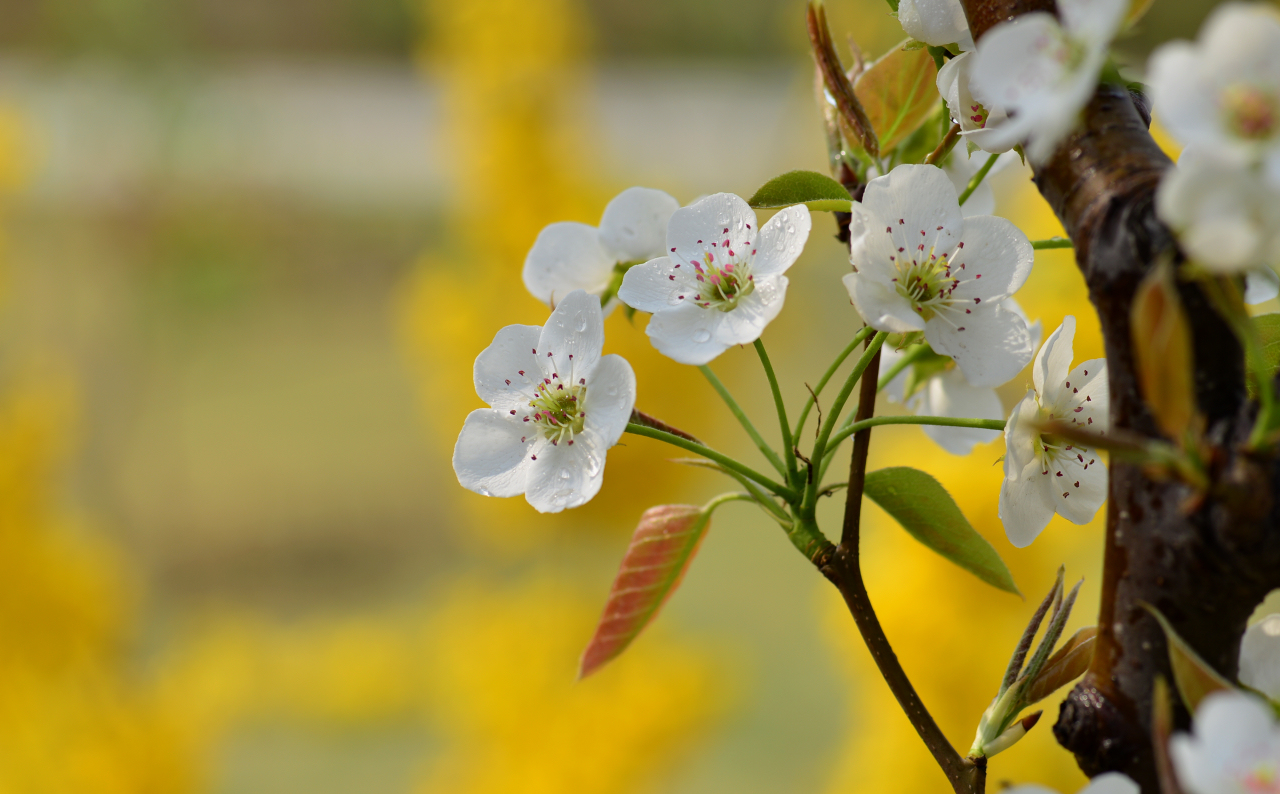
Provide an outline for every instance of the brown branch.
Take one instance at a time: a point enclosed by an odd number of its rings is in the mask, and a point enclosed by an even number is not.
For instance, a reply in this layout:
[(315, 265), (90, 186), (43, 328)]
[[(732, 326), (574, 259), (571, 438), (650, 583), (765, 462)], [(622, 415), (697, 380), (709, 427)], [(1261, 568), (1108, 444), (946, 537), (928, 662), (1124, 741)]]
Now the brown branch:
[[(1243, 355), (1237, 340), (1197, 286), (1185, 281), (1178, 289), (1192, 324), (1197, 405), (1208, 421), (1207, 437), (1214, 446), (1211, 495), (1190, 512), (1182, 510), (1191, 487), (1175, 480), (1153, 480), (1137, 465), (1113, 460), (1110, 475), (1098, 640), (1091, 668), (1064, 703), (1053, 733), (1089, 775), (1118, 770), (1137, 780), (1145, 794), (1160, 792), (1150, 737), (1154, 679), (1169, 674), (1164, 637), (1156, 621), (1137, 605), (1149, 601), (1168, 616), (1180, 634), (1224, 676), (1234, 677), (1244, 623), (1256, 604), (1280, 581), (1280, 507), (1273, 495), (1280, 492), (1280, 466), (1241, 450), (1256, 411), (1245, 392)], [(1121, 87), (1103, 85), (1083, 112), (1080, 127), (1035, 174), (1036, 184), (1068, 232), (1102, 327), (1107, 360), (1113, 426), (1150, 438), (1159, 438), (1159, 432), (1139, 392), (1129, 324), (1133, 296), (1146, 271), (1163, 257), (1183, 260), (1171, 233), (1154, 215), (1154, 192), (1170, 162), (1150, 137), (1146, 107)], [(1032, 10), (1054, 10), (1050, 0), (962, 0), (976, 40), (997, 23)], [(1186, 729), (1189, 717), (1180, 707), (1174, 714), (1175, 727)]]
[[(855, 434), (841, 542), (822, 562), (820, 570), (839, 590), (882, 676), (904, 712), (957, 794), (983, 794), (985, 783), (985, 759), (966, 760), (952, 747), (913, 687), (880, 624), (871, 603), (860, 569), (860, 517), (871, 432), (868, 428)], [(862, 375), (859, 402), (854, 421), (866, 420), (873, 415), (879, 374), (880, 355), (878, 351)]]

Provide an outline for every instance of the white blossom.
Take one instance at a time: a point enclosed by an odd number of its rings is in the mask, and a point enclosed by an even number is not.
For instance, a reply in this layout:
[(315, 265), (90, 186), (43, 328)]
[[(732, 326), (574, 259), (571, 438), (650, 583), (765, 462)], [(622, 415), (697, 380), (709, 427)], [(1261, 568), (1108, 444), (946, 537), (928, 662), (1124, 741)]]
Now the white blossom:
[(545, 304), (552, 305), (577, 288), (600, 297), (613, 281), (618, 268), (649, 260), (662, 254), (669, 219), (680, 204), (663, 191), (633, 186), (615, 197), (605, 208), (599, 227), (573, 222), (552, 223), (540, 232), (524, 263), (523, 280), (530, 293)]
[[(929, 377), (909, 395), (905, 395), (910, 367), (897, 374), (885, 387), (884, 392), (891, 402), (901, 403), (915, 415), (957, 418), (972, 418), (1000, 420), (1005, 416), (1001, 400), (994, 388), (971, 386), (958, 369), (950, 367)], [(1000, 435), (1000, 431), (974, 428), (922, 425), (922, 431), (932, 440), (951, 454), (962, 456), (969, 454), (976, 445), (990, 442)], [(904, 353), (886, 346), (882, 350), (881, 371), (887, 372), (901, 359)], [(1033, 348), (1040, 342), (1041, 324), (1038, 320), (1029, 327)], [(1026, 319), (1024, 312), (1011, 297), (1004, 302), (1005, 308)]]
[[(1107, 772), (1094, 777), (1086, 787), (1080, 790), (1079, 794), (1139, 794), (1140, 788), (1133, 780), (1118, 772)], [(1003, 794), (1058, 794), (1052, 789), (1038, 785), (1022, 785), (1004, 789)]]
[(1169, 750), (1177, 778), (1186, 794), (1272, 794), (1280, 790), (1280, 729), (1273, 711), (1255, 696), (1233, 690), (1212, 692), (1200, 702), (1193, 719), (1193, 735), (1176, 734), (1170, 739)]
[(928, 165), (900, 165), (888, 174), (869, 181), (862, 202), (852, 204), (850, 252), (854, 271), (843, 278), (852, 301), (867, 324), (879, 330), (898, 333), (921, 331), (935, 352), (952, 357), (971, 386), (995, 386), (1008, 381), (1029, 362), (1034, 350), (1025, 320), (1003, 306), (1003, 300), (1023, 285), (1030, 271), (1035, 253), (1025, 235), (1006, 219), (990, 216), (963, 218), (955, 189), (941, 169)]
[[(984, 180), (979, 184), (961, 207), (964, 218), (995, 214), (996, 205), (995, 196), (990, 177), (1020, 161), (1017, 154), (1012, 152), (1008, 152), (998, 157)], [(973, 177), (984, 167), (990, 154), (969, 153), (966, 147), (957, 146), (945, 160), (942, 167), (958, 194), (964, 191)]]
[(482, 495), (508, 497), (524, 493), (528, 502), (540, 512), (556, 512), (588, 502), (601, 488), (606, 451), (619, 440), (632, 412), (636, 394), (634, 374), (629, 364), (618, 355), (601, 355), (604, 337), (602, 310), (596, 297), (578, 289), (562, 298), (543, 327), (518, 325), (504, 327), (475, 361), (474, 382), (477, 394), (491, 407), (474, 411), (466, 419), (453, 453), (453, 467), (461, 485)]
[(674, 212), (667, 229), (667, 254), (627, 270), (618, 296), (634, 309), (653, 313), (646, 331), (657, 350), (680, 363), (702, 365), (732, 346), (753, 343), (782, 308), (788, 281), (783, 273), (798, 259), (812, 226), (808, 208), (800, 204), (781, 210), (761, 228), (749, 205), (736, 195), (720, 192)]
[(1261, 268), (1245, 273), (1246, 289), (1243, 297), (1245, 304), (1254, 305), (1264, 303), (1280, 295), (1280, 278), (1273, 269)]
[(1154, 110), (1171, 134), (1185, 145), (1203, 147), (1218, 156), (1243, 164), (1261, 162), (1272, 181), (1280, 186), (1280, 19), (1275, 8), (1265, 4), (1226, 3), (1215, 9), (1204, 24), (1196, 43), (1181, 41), (1164, 44), (1153, 53), (1147, 70)]
[(1276, 702), (1280, 702), (1280, 614), (1270, 614), (1246, 630), (1242, 641), (1239, 659), (1239, 679), (1241, 683), (1254, 689)]
[(966, 15), (959, 0), (901, 0), (898, 6), (898, 18), (905, 32), (913, 39), (938, 47), (955, 44), (963, 51), (972, 50), (974, 46)]
[(1076, 425), (1092, 433), (1103, 434), (1108, 426), (1109, 402), (1105, 359), (1088, 360), (1071, 369), (1075, 317), (1068, 316), (1041, 348), (1033, 365), (1033, 388), (1014, 409), (1005, 427), (1006, 454), (1004, 461), (1005, 478), (1000, 492), (999, 514), (1010, 542), (1019, 549), (1028, 545), (1044, 530), (1055, 512), (1077, 525), (1089, 522), (1105, 500), (1108, 478), (1096, 450), (1043, 433), (1040, 424), (1049, 420)]
[[(951, 121), (960, 125), (962, 136), (983, 150), (992, 153), (1008, 152), (1018, 141), (1008, 141), (1009, 136), (995, 130), (1008, 118), (1000, 107), (986, 107), (973, 96), (970, 85), (974, 56), (972, 52), (965, 52), (947, 61), (937, 74), (936, 87), (946, 103)], [(986, 129), (989, 124), (992, 130)]]
[(1025, 153), (1033, 163), (1043, 163), (1077, 124), (1079, 114), (1093, 95), (1110, 46), (1128, 7), (1128, 0), (1059, 0), (1057, 6), (1062, 22), (1048, 12), (1032, 12), (996, 26), (986, 33), (975, 51), (969, 87), (972, 94), (985, 108), (1000, 107), (1010, 117), (997, 125), (989, 122), (978, 144), (993, 151), (1025, 141)]

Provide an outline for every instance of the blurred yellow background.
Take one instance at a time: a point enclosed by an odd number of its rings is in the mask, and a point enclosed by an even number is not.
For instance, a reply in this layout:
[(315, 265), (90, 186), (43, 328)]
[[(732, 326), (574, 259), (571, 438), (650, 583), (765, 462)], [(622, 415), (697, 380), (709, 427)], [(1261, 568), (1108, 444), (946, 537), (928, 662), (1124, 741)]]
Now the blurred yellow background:
[[(1, 0), (0, 29), (0, 794), (343, 792), (928, 792), (947, 786), (878, 677), (839, 599), (762, 514), (742, 504), (723, 509), (679, 593), (625, 657), (581, 684), (575, 668), (636, 519), (651, 504), (701, 502), (730, 485), (667, 461), (673, 453), (635, 437), (611, 453), (604, 491), (588, 506), (561, 516), (539, 516), (521, 500), (488, 500), (457, 487), (448, 460), (464, 415), (475, 407), (471, 362), (503, 324), (542, 322), (547, 311), (522, 290), (519, 265), (540, 227), (555, 220), (597, 221), (607, 199), (632, 183), (665, 189), (684, 202), (721, 189), (744, 194), (788, 168), (824, 168), (800, 1), (452, 0)], [(865, 537), (868, 587), (898, 654), (953, 743), (966, 749), (1023, 623), (1059, 563), (1086, 582), (1072, 629), (1096, 614), (1102, 522), (1079, 528), (1057, 519), (1030, 549), (1011, 548), (996, 517), (1001, 441), (956, 459), (906, 427), (877, 430), (872, 466), (909, 464), (935, 473), (1009, 564), (1028, 602), (988, 588), (916, 544), (873, 506)], [(792, 276), (788, 308), (765, 334), (789, 400), (797, 404), (858, 321), (836, 281), (848, 267), (824, 215)], [(749, 460), (754, 453), (698, 374), (659, 356), (619, 311), (607, 321), (608, 349), (628, 357), (639, 375), (639, 406)], [(1020, 300), (1051, 331), (1066, 313), (1078, 316), (1077, 360), (1102, 354), (1098, 330), (1068, 252), (1044, 251)], [(1070, 793), (1084, 780), (1050, 734), (1058, 695), (1038, 730), (991, 764), (991, 780), (1046, 783)], [(831, 24), (877, 56), (902, 36), (881, 0), (831, 1)], [(1000, 210), (1037, 239), (1060, 231), (1022, 169), (995, 176)], [(764, 428), (773, 408), (754, 357), (732, 350), (713, 364)], [(1124, 46), (1136, 63), (1154, 40), (1191, 33), (1210, 4), (1164, 4)], [(1001, 391), (1010, 406), (1027, 386), (1020, 378)], [(836, 527), (839, 503), (822, 515)]]

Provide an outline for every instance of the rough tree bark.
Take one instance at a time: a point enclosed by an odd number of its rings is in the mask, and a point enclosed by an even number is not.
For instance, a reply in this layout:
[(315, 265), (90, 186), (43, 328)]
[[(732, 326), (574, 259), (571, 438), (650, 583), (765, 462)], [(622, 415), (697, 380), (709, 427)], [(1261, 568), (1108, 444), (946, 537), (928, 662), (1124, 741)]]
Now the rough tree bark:
[[(1053, 733), (1089, 776), (1115, 769), (1137, 780), (1146, 794), (1160, 791), (1150, 746), (1153, 679), (1170, 674), (1161, 627), (1139, 604), (1147, 602), (1159, 608), (1188, 642), (1221, 673), (1234, 680), (1240, 641), (1249, 614), (1271, 589), (1280, 586), (1280, 470), (1272, 456), (1256, 456), (1242, 451), (1256, 408), (1248, 399), (1242, 350), (1199, 289), (1184, 283), (1179, 289), (1193, 326), (1197, 399), (1216, 447), (1210, 496), (1192, 512), (1183, 506), (1191, 490), (1180, 482), (1151, 480), (1139, 467), (1118, 463), (1111, 467), (1098, 645), (1091, 667), (1063, 704)], [(1108, 365), (1113, 424), (1154, 438), (1160, 434), (1138, 390), (1130, 332), (1130, 305), (1145, 272), (1163, 257), (1182, 261), (1171, 233), (1154, 215), (1154, 194), (1160, 175), (1172, 164), (1150, 137), (1145, 101), (1116, 86), (1101, 86), (1085, 111), (1083, 125), (1035, 175), (1035, 182), (1075, 244), (1076, 258), (1101, 322)], [(1053, 0), (962, 0), (975, 40), (997, 23), (1036, 10), (1055, 11)], [(1186, 730), (1190, 716), (1179, 708), (1175, 721)]]

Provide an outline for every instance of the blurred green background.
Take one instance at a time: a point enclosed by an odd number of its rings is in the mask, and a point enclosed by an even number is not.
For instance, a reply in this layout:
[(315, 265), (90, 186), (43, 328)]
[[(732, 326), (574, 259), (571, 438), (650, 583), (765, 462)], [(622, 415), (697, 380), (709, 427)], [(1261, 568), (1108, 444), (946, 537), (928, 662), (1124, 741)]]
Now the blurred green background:
[[(491, 0), (2, 0), (0, 10), (0, 743), (0, 793), (269, 792), (733, 792), (940, 791), (946, 785), (879, 680), (839, 600), (769, 521), (741, 504), (722, 509), (684, 585), (656, 623), (619, 662), (577, 684), (576, 664), (638, 515), (651, 504), (703, 501), (728, 486), (643, 439), (623, 439), (596, 501), (567, 515), (539, 516), (521, 500), (487, 500), (458, 488), (448, 460), (464, 415), (476, 407), (470, 363), (503, 324), (542, 322), (547, 311), (522, 290), (519, 265), (540, 227), (557, 219), (596, 222), (607, 199), (632, 183), (665, 189), (684, 202), (721, 189), (746, 194), (781, 170), (825, 167), (801, 2), (788, 0)], [(891, 640), (952, 741), (966, 748), (1030, 605), (980, 585), (921, 548), (871, 507), (866, 578)], [(1096, 611), (1101, 528), (1055, 521), (1032, 549), (1012, 549), (995, 515), (1001, 441), (954, 459), (911, 427), (878, 430), (872, 466), (910, 463), (938, 475), (1033, 598), (1048, 588), (1058, 563), (1087, 580), (1074, 625), (1087, 625)], [(859, 323), (836, 281), (848, 268), (825, 215), (793, 273), (787, 311), (765, 333), (789, 399), (796, 402)], [(608, 349), (625, 354), (639, 374), (639, 406), (745, 457), (754, 454), (698, 375), (657, 355), (619, 312), (607, 321)], [(1097, 327), (1068, 253), (1043, 251), (1021, 301), (1050, 330), (1069, 312), (1081, 318), (1076, 358), (1101, 355)], [(1044, 728), (992, 764), (992, 781), (1038, 781), (1072, 792), (1084, 780)], [(881, 0), (837, 0), (828, 4), (833, 27), (875, 57), (903, 37)], [(1120, 49), (1137, 65), (1155, 41), (1192, 34), (1211, 2), (1160, 2)], [(998, 208), (1036, 239), (1060, 231), (1022, 170), (997, 176)], [(751, 356), (732, 350), (714, 364), (754, 414), (769, 416), (768, 392)], [(1027, 385), (1019, 378), (1001, 392), (1011, 406)]]

